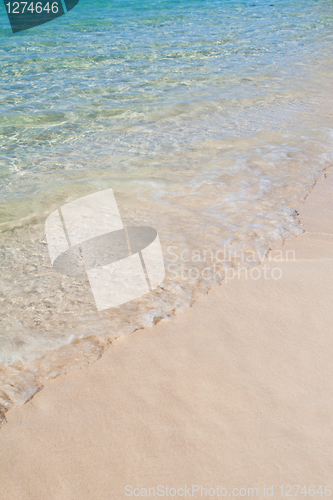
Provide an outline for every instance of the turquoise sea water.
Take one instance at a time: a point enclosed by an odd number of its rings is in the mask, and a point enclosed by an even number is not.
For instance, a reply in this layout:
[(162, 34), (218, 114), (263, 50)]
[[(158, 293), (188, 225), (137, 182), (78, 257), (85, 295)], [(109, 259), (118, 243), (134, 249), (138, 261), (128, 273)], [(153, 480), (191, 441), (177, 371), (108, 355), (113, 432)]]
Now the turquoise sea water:
[[(331, 0), (273, 0), (93, 1), (82, 0), (69, 14), (39, 27), (12, 36), (4, 6), (0, 5), (0, 135), (1, 147), (0, 170), (0, 348), (1, 384), (0, 403), (4, 410), (29, 398), (46, 378), (95, 360), (113, 338), (172, 315), (172, 311), (189, 306), (193, 300), (219, 281), (221, 274), (205, 280), (200, 272), (206, 261), (180, 262), (181, 251), (219, 250), (226, 245), (235, 250), (256, 251), (259, 256), (301, 230), (294, 208), (325, 169), (332, 164), (332, 75), (333, 4)], [(165, 255), (167, 275), (162, 289), (114, 310), (96, 313), (87, 282), (57, 275), (49, 262), (44, 232), (45, 217), (68, 201), (112, 186), (125, 224), (153, 226), (158, 230)], [(200, 271), (190, 275), (189, 266)]]

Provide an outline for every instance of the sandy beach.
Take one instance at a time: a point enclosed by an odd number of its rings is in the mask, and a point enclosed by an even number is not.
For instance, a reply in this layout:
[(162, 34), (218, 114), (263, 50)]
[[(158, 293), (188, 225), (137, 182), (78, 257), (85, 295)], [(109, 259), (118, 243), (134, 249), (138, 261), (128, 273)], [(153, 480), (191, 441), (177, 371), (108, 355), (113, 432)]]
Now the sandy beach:
[[(46, 382), (42, 391), (26, 404), (7, 413), (7, 422), (0, 431), (0, 498), (32, 500), (104, 500), (137, 497), (218, 498), (224, 496), (267, 497), (280, 498), (292, 490), (293, 497), (299, 484), (308, 495), (322, 487), (323, 494), (316, 493), (315, 498), (328, 496), (332, 483), (333, 457), (332, 399), (333, 387), (332, 352), (333, 298), (333, 173), (327, 170), (327, 178), (319, 181), (305, 201), (298, 209), (304, 233), (291, 240), (258, 267), (252, 278), (243, 274), (212, 290), (189, 309), (177, 314), (176, 318), (116, 340), (111, 348), (92, 366)], [(263, 265), (281, 269), (280, 279), (264, 276)], [(275, 261), (278, 254), (285, 256), (282, 262)]]

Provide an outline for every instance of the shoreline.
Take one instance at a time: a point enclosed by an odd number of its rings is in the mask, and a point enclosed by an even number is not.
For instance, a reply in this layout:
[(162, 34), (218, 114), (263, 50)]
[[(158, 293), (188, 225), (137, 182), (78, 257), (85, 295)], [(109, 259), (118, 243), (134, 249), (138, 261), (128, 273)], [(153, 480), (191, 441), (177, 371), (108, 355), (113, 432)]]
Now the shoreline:
[[(39, 357), (28, 359), (22, 359), (23, 369), (18, 365), (8, 365), (9, 373), (5, 369), (1, 378), (0, 405), (0, 428), (6, 421), (6, 415), (8, 411), (29, 401), (38, 392), (43, 389), (45, 382), (51, 378), (56, 378), (71, 371), (87, 367), (101, 357), (111, 344), (123, 335), (129, 334), (118, 329), (110, 336), (102, 336), (78, 335), (77, 325), (75, 326), (77, 335), (72, 343), (67, 337), (62, 345), (47, 350)], [(197, 288), (193, 285), (194, 297), (186, 297), (188, 303), (176, 304), (169, 303), (167, 309), (161, 310), (149, 325), (143, 316), (137, 322), (133, 319), (134, 328), (130, 328), (130, 333), (152, 326), (163, 318), (172, 319), (175, 313), (191, 308), (195, 302), (212, 288), (220, 285), (223, 280), (229, 280), (229, 271), (233, 272), (232, 268), (223, 268), (223, 264), (230, 262), (239, 269), (240, 265), (236, 257), (239, 253), (243, 256), (240, 261), (246, 264), (244, 269), (250, 269), (266, 259), (272, 253), (267, 253), (267, 249), (252, 250), (231, 252), (231, 247), (225, 244), (217, 250), (205, 250), (198, 260), (209, 267), (189, 267), (182, 265), (178, 267), (169, 262), (169, 274), (174, 273), (181, 276), (184, 287), (191, 285), (191, 274), (194, 270), (201, 278), (201, 283), (197, 282)], [(198, 249), (188, 250), (190, 259), (184, 259), (185, 262), (191, 261), (197, 263), (198, 259)], [(326, 169), (325, 168), (313, 183), (304, 196), (304, 201), (316, 184), (322, 178)], [(168, 246), (169, 255), (180, 256), (171, 252), (176, 246)], [(294, 235), (302, 231), (295, 223)], [(42, 231), (44, 239), (44, 222), (38, 229)], [(80, 346), (73, 347), (78, 338), (81, 342)], [(42, 245), (38, 250), (42, 255), (45, 249)], [(289, 205), (289, 209), (297, 214), (293, 205)], [(37, 239), (42, 237), (37, 231)], [(21, 270), (21, 274), (26, 272), (25, 268)], [(108, 328), (113, 332), (111, 323)], [(204, 288), (199, 290), (203, 282)], [(293, 218), (296, 224), (296, 218), (293, 214)], [(21, 340), (17, 337), (15, 343)], [(226, 271), (226, 278), (222, 277)], [(289, 239), (285, 235), (284, 240)], [(277, 248), (275, 243), (273, 249)], [(19, 229), (19, 224), (15, 229)], [(154, 311), (154, 303), (152, 307)]]
[[(191, 484), (214, 487), (258, 487), (258, 498), (264, 498), (264, 485), (308, 484), (330, 485), (332, 435), (330, 431), (330, 412), (333, 406), (325, 395), (332, 393), (330, 362), (330, 326), (333, 321), (329, 298), (333, 290), (333, 202), (329, 199), (333, 189), (333, 169), (324, 171), (327, 179), (317, 181), (298, 209), (303, 233), (285, 242), (281, 249), (295, 252), (295, 261), (280, 261), (281, 279), (267, 279), (262, 273), (258, 279), (246, 279), (243, 274), (212, 289), (183, 312), (177, 312), (172, 321), (161, 321), (152, 328), (146, 328), (137, 333), (117, 338), (98, 360), (82, 370), (75, 370), (43, 383), (43, 389), (24, 405), (13, 408), (6, 415), (8, 423), (0, 429), (0, 492), (4, 498), (52, 499), (61, 498), (127, 498), (125, 487)], [(252, 269), (263, 269), (266, 260)]]

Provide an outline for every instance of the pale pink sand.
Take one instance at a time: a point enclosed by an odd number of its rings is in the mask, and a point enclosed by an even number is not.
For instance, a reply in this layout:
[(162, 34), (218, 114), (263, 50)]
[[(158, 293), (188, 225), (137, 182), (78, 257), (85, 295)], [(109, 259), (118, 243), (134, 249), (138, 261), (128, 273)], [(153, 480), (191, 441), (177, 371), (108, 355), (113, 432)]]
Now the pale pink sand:
[[(214, 289), (175, 319), (117, 340), (101, 359), (87, 369), (75, 371), (46, 383), (45, 388), (28, 403), (7, 413), (8, 423), (0, 430), (0, 498), (32, 500), (109, 500), (133, 498), (125, 495), (125, 486), (153, 488), (159, 485), (179, 488), (197, 485), (209, 488), (229, 488), (227, 495), (235, 488), (258, 488), (258, 498), (264, 498), (264, 487), (274, 485), (274, 498), (281, 498), (280, 485), (333, 486), (333, 306), (333, 174), (328, 172), (328, 179), (319, 182), (299, 211), (306, 232), (284, 245), (283, 251), (295, 249), (296, 260), (277, 264), (284, 274), (280, 280), (249, 280), (244, 276)], [(206, 498), (204, 489), (202, 497), (200, 491), (192, 498)]]

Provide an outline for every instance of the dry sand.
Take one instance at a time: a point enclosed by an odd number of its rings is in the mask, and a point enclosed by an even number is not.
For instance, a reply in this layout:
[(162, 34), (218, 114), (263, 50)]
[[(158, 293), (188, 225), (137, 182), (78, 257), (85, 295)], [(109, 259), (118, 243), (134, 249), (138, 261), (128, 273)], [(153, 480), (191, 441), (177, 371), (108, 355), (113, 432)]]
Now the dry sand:
[[(281, 498), (280, 486), (293, 485), (323, 487), (324, 495), (316, 494), (313, 498), (326, 498), (325, 485), (333, 485), (333, 375), (332, 364), (333, 342), (333, 173), (327, 172), (327, 179), (319, 182), (299, 210), (305, 233), (285, 244), (282, 252), (293, 249), (297, 259), (268, 265), (281, 268), (283, 274), (279, 280), (261, 278), (254, 280), (244, 275), (210, 291), (207, 296), (197, 301), (191, 309), (177, 315), (175, 319), (117, 340), (104, 356), (87, 369), (75, 371), (46, 383), (44, 389), (29, 402), (7, 413), (8, 423), (0, 430), (0, 498), (32, 500), (109, 500), (130, 498), (129, 493), (146, 493), (126, 487), (155, 488), (156, 498), (170, 497), (175, 492), (164, 488), (182, 488), (187, 485), (186, 498), (206, 498), (204, 488), (214, 488), (207, 492), (207, 498), (220, 498), (222, 494), (238, 496), (253, 497), (247, 488), (258, 488), (258, 498)], [(173, 498), (185, 498), (181, 489)]]

